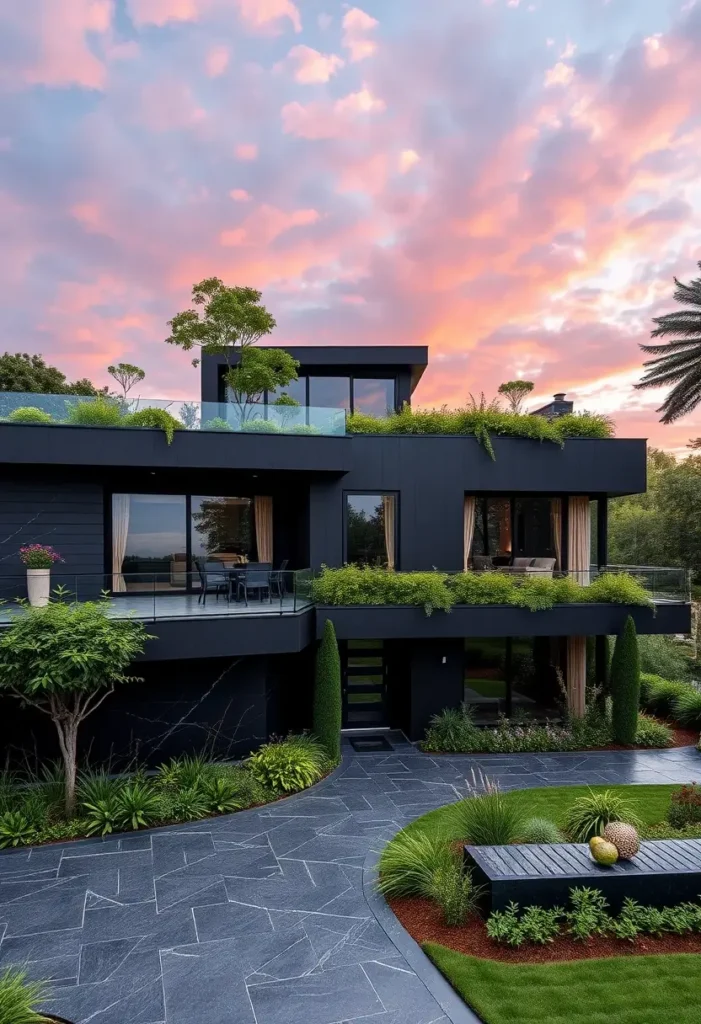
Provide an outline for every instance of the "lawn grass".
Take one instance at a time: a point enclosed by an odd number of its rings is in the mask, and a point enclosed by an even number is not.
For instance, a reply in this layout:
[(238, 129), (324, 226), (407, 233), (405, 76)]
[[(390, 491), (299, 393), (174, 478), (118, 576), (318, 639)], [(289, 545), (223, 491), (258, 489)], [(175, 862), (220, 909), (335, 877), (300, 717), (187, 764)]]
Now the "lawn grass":
[(504, 698), (506, 695), (506, 685), (504, 681), (499, 679), (475, 677), (468, 677), (465, 681), (466, 687), (481, 696), (491, 698)]
[[(518, 803), (525, 817), (545, 817), (560, 825), (569, 806), (579, 797), (587, 794), (591, 791), (598, 792), (609, 790), (621, 795), (645, 824), (654, 824), (664, 821), (669, 807), (671, 794), (679, 786), (671, 785), (616, 785), (544, 787), (508, 792), (507, 798)], [(459, 825), (454, 805), (447, 805), (418, 818), (407, 827), (406, 832), (419, 833), (451, 841), (464, 838)]]
[(437, 944), (427, 943), (422, 948), (459, 994), (480, 1016), (486, 1024), (669, 1024), (697, 1024), (701, 1017), (701, 955), (689, 954), (621, 957), (542, 964), (509, 964), (470, 957)]

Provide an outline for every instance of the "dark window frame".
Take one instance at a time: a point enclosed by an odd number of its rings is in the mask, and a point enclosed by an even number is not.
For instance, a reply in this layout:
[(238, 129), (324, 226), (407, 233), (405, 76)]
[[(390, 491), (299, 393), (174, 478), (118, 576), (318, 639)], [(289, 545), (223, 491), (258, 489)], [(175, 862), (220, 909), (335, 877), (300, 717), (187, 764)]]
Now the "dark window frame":
[[(398, 398), (398, 379), (396, 375), (380, 376), (376, 373), (325, 373), (321, 374), (304, 372), (299, 377), (305, 379), (305, 398), (304, 405), (310, 408), (310, 380), (314, 377), (329, 377), (344, 378), (349, 380), (349, 414), (353, 414), (355, 410), (355, 380), (374, 380), (391, 381), (393, 385), (392, 392), (393, 409), (397, 412)], [(265, 392), (263, 404), (270, 405), (269, 393)]]
[(348, 558), (348, 498), (354, 496), (394, 496), (395, 502), (395, 528), (394, 532), (395, 558), (395, 571), (400, 571), (401, 565), (401, 541), (400, 518), (400, 491), (389, 489), (380, 490), (356, 489), (348, 489), (343, 491), (343, 507), (342, 514), (343, 534), (342, 557), (344, 565), (350, 564)]

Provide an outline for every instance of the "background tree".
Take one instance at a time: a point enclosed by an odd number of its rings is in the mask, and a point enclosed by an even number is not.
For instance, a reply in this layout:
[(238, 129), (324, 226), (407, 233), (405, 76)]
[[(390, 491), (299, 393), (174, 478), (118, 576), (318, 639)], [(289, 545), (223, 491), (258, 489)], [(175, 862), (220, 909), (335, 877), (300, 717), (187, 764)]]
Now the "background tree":
[(534, 382), (523, 380), (513, 380), (501, 384), (498, 389), (498, 393), (506, 397), (512, 412), (517, 413), (521, 413), (523, 401), (534, 389)]
[(119, 620), (109, 617), (98, 603), (70, 604), (52, 602), (44, 608), (25, 608), (0, 638), (0, 690), (6, 691), (50, 717), (55, 726), (65, 771), (65, 807), (67, 818), (74, 816), (76, 801), (77, 750), (79, 726), (113, 691), (117, 684), (139, 681), (138, 677), (127, 675), (126, 670), (137, 655), (143, 652), (146, 640), (151, 639), (142, 623), (134, 619)]
[(281, 349), (269, 348), (260, 349), (246, 348), (241, 352), (239, 362), (234, 366), (229, 368), (225, 374), (225, 380), (235, 402), (241, 406), (260, 401), (266, 391), (273, 393), (276, 389), (288, 386), (293, 380), (297, 380), (297, 370), (300, 364), (290, 354)]
[(41, 355), (31, 355), (27, 353), (18, 353), (12, 354), (7, 352), (0, 356), (0, 391), (11, 392), (24, 392), (40, 394), (74, 394), (94, 397), (107, 392), (106, 388), (98, 389), (88, 380), (84, 378), (71, 383), (67, 381), (66, 375), (55, 367), (46, 364)]
[(318, 740), (323, 744), (330, 758), (335, 762), (340, 761), (340, 739), (342, 722), (341, 671), (338, 645), (333, 624), (328, 618), (325, 622), (321, 641), (317, 652), (314, 697), (313, 724), (313, 731)]
[[(219, 278), (213, 277), (194, 284), (192, 291), (192, 302), (199, 309), (189, 309), (175, 315), (168, 323), (172, 333), (165, 341), (188, 352), (198, 348), (202, 355), (224, 355), (229, 365), (235, 348), (244, 349), (254, 344), (262, 337), (271, 333), (276, 325), (274, 318), (261, 303), (262, 293), (252, 288), (226, 286)], [(199, 365), (200, 356), (192, 360), (194, 366)]]
[(637, 389), (674, 385), (662, 405), (657, 411), (662, 413), (661, 422), (671, 423), (693, 410), (701, 400), (701, 278), (694, 279), (688, 286), (675, 279), (674, 300), (686, 308), (653, 319), (658, 326), (652, 333), (653, 338), (670, 336), (673, 340), (657, 345), (640, 345), (643, 351), (656, 357), (645, 362), (646, 372), (641, 382), (635, 385)]
[(123, 399), (126, 400), (129, 391), (138, 383), (144, 380), (146, 375), (143, 369), (133, 364), (119, 362), (116, 366), (112, 365), (108, 366), (108, 372), (120, 386), (123, 392)]

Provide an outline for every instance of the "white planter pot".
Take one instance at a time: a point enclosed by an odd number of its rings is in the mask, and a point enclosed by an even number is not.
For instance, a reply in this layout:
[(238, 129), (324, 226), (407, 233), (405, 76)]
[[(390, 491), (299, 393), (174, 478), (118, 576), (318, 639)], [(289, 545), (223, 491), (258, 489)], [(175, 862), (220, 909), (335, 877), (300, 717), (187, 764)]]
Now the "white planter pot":
[(36, 607), (42, 607), (48, 604), (50, 592), (50, 569), (45, 568), (43, 569), (27, 569), (27, 586), (29, 605)]

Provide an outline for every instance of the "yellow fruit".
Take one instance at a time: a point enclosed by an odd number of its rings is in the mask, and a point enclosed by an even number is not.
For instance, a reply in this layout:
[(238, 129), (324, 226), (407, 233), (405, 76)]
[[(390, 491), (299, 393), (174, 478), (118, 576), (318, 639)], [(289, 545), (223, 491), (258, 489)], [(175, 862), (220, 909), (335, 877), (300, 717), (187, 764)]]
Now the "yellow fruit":
[(595, 836), (590, 839), (589, 844), (590, 849), (593, 849), (596, 845), (606, 841), (602, 836)]
[(596, 862), (604, 866), (612, 866), (618, 859), (618, 852), (615, 846), (611, 843), (604, 841), (594, 845), (591, 849), (592, 856)]

